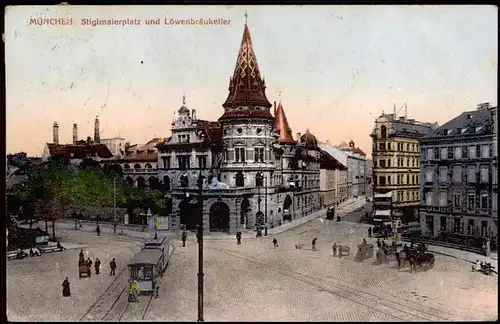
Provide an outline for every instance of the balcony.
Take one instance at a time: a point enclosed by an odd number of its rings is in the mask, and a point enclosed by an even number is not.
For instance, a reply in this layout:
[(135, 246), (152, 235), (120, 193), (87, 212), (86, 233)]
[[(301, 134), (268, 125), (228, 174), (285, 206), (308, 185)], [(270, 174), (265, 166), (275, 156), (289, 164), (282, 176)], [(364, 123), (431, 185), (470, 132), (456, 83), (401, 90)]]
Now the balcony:
[(153, 168), (138, 168), (136, 169), (123, 169), (123, 173), (126, 174), (149, 173), (153, 173), (157, 172), (157, 169)]

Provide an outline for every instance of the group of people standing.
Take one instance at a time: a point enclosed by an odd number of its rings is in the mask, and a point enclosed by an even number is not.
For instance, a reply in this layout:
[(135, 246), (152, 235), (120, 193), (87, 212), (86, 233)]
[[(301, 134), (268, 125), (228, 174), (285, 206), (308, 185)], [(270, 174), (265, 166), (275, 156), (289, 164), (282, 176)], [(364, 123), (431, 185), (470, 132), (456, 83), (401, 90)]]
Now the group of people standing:
[[(91, 271), (92, 263), (94, 266), (96, 276), (100, 274), (101, 260), (98, 258), (95, 259), (95, 262), (92, 262), (91, 258), (86, 259), (85, 261), (85, 256), (83, 250), (81, 250), (79, 254), (79, 260), (78, 264), (80, 265), (85, 264), (88, 266), (89, 270), (89, 278), (91, 275)], [(69, 277), (66, 277), (62, 284), (63, 289), (62, 293), (63, 297), (67, 297), (71, 296)], [(110, 276), (114, 276), (116, 273), (116, 269), (117, 267), (115, 258), (113, 258), (109, 264), (110, 268)]]

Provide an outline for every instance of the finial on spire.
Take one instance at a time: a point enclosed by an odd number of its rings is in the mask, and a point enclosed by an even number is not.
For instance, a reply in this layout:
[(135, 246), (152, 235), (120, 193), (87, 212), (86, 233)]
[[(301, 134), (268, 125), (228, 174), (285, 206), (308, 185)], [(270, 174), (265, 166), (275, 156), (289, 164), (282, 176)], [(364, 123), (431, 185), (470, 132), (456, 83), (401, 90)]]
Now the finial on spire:
[(246, 10), (244, 15), (245, 17), (245, 26), (247, 23), (248, 15)]
[(185, 105), (186, 103), (186, 98), (185, 93), (182, 98), (182, 104)]
[(282, 92), (280, 90), (279, 92), (279, 103), (281, 103), (281, 96)]

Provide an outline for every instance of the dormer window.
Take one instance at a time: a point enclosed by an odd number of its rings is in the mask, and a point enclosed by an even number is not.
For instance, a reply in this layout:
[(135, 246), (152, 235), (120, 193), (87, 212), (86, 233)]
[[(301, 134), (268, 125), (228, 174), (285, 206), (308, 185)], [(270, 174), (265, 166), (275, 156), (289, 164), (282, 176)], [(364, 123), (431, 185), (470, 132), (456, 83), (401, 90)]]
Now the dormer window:
[(467, 128), (462, 128), (461, 130), (461, 134), (465, 133), (467, 130)]
[(479, 126), (481, 127), (476, 127), (475, 130), (476, 133), (480, 132), (483, 128), (483, 126)]
[(447, 133), (445, 134), (449, 135), (454, 131), (452, 130), (447, 130)]

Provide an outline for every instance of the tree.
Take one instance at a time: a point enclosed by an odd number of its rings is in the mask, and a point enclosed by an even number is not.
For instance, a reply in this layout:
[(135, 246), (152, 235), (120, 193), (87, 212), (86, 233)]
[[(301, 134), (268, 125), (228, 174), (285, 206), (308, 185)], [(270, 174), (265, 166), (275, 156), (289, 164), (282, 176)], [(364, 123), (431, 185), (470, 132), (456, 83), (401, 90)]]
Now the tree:
[(8, 154), (7, 157), (7, 163), (12, 166), (21, 168), (22, 167), (26, 166), (29, 163), (27, 155), (25, 152), (18, 152), (20, 153)]

